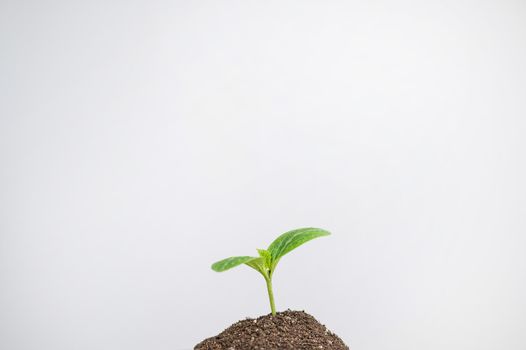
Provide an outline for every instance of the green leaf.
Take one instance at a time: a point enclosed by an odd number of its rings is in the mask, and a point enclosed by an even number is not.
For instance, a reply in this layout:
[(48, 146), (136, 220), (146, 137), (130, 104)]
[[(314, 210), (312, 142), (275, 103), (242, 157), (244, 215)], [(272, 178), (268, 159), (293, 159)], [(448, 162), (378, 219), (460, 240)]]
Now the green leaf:
[(236, 257), (230, 257), (217, 262), (212, 265), (211, 267), (214, 271), (218, 272), (222, 272), (230, 269), (239, 265), (247, 263), (260, 258), (248, 256), (238, 256)]
[(245, 263), (247, 265), (251, 267), (261, 273), (264, 277), (268, 277), (268, 270), (269, 270), (265, 263), (265, 260), (261, 257), (259, 257)]
[(267, 268), (270, 269), (272, 264), (272, 257), (271, 253), (267, 250), (261, 249), (257, 249), (258, 252), (260, 257), (262, 258)]
[(322, 229), (316, 228), (302, 228), (294, 230), (285, 233), (280, 236), (275, 240), (271, 244), (267, 250), (271, 253), (272, 259), (272, 267), (275, 267), (280, 258), (289, 252), (303, 244), (315, 238), (330, 235), (330, 232)]

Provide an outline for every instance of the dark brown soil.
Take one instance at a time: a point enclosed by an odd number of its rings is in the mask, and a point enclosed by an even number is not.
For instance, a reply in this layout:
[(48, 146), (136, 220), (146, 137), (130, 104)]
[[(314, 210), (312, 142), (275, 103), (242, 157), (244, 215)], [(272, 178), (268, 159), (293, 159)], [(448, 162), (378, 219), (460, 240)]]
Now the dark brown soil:
[(262, 316), (256, 319), (248, 319), (237, 322), (218, 335), (207, 339), (195, 346), (194, 350), (279, 350), (283, 349), (306, 350), (350, 350), (340, 338), (331, 332), (310, 315), (302, 311), (288, 311), (278, 313), (274, 316), (270, 315)]

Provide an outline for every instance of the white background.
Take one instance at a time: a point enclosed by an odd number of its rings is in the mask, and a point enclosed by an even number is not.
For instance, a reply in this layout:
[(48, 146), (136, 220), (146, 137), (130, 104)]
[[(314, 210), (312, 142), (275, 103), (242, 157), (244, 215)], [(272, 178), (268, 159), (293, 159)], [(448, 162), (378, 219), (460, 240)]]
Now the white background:
[(249, 255), (269, 244), (279, 233), (302, 226), (318, 226), (332, 231), (334, 235), (310, 243), (282, 259), (274, 280), (277, 308), (305, 309), (342, 337), (354, 350), (489, 349), (521, 350), (526, 348), (526, 184), (526, 3), (520, 1), (39, 1), (0, 1), (0, 348), (7, 350), (96, 350), (188, 349), (241, 318), (268, 313), (264, 280), (245, 266), (220, 275), (209, 270), (211, 262), (232, 255)]

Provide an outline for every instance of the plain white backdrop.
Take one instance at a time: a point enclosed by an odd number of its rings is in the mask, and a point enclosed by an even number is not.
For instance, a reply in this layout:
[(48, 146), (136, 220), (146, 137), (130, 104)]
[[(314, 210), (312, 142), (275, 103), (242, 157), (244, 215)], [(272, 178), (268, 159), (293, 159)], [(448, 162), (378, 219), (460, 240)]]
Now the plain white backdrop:
[(7, 350), (97, 350), (188, 349), (241, 318), (269, 313), (264, 281), (258, 274), (244, 267), (221, 274), (210, 271), (210, 263), (231, 255), (249, 255), (268, 245), (279, 233), (298, 227), (315, 226), (332, 230), (333, 236), (309, 243), (283, 259), (273, 281), (278, 309), (305, 309), (342, 337), (355, 350), (526, 349), (526, 151), (526, 4), (522, 1), (65, 1), (0, 1), (0, 348)]

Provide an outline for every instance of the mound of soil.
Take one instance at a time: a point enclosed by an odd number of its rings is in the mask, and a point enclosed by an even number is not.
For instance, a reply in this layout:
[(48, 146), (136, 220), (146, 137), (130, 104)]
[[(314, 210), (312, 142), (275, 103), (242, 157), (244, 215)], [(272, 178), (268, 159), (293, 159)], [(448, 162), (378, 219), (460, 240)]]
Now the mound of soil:
[(280, 350), (284, 349), (305, 350), (350, 350), (340, 338), (331, 332), (310, 315), (302, 311), (288, 311), (280, 312), (273, 316), (271, 314), (254, 319), (245, 319), (234, 324), (216, 336), (207, 339), (195, 346), (194, 350)]

